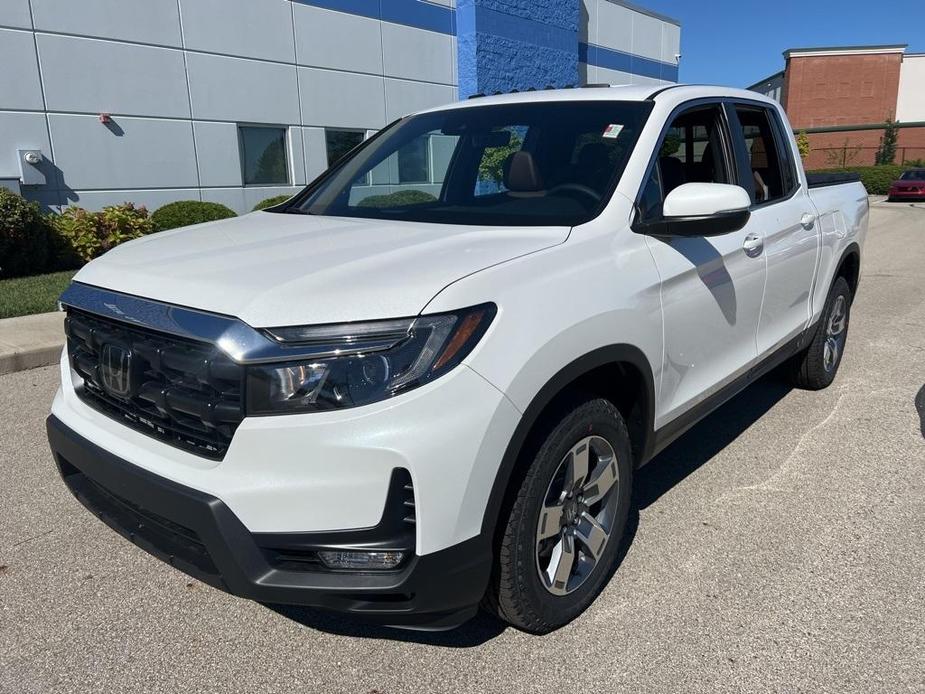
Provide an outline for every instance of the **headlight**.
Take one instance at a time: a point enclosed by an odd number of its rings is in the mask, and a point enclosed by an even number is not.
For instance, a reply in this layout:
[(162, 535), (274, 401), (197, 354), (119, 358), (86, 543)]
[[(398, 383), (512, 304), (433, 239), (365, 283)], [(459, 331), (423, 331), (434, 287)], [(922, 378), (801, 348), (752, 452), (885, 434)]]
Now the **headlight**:
[(318, 411), (355, 407), (388, 398), (426, 383), (444, 374), (462, 361), (485, 333), (496, 312), (494, 304), (485, 304), (452, 313), (405, 319), (349, 324), (270, 329), (265, 332), (283, 345), (307, 347), (319, 356), (294, 362), (252, 366), (248, 368), (246, 401), (248, 415), (263, 415)]

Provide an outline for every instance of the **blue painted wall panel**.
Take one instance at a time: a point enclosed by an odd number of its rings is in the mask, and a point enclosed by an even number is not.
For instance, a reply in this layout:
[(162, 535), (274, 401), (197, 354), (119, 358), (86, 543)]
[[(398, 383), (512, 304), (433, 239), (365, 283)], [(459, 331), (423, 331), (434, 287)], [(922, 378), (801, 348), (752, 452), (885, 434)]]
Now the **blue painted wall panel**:
[(457, 4), (457, 19), (459, 97), (465, 98), (473, 94), (539, 88), (550, 85), (560, 87), (579, 83), (578, 64), (578, 23), (580, 19), (579, 0), (459, 0)]
[(451, 35), (455, 32), (455, 14), (452, 8), (415, 0), (293, 0), (299, 3), (400, 24)]
[(581, 0), (458, 0), (456, 9), (420, 0), (293, 0), (298, 3), (457, 36), (457, 65), (460, 99), (473, 94), (553, 86), (571, 86), (579, 83), (579, 62), (665, 81), (678, 81), (678, 69), (676, 65), (579, 40), (582, 19)]
[(616, 50), (590, 44), (582, 43), (579, 47), (579, 60), (583, 63), (657, 79), (678, 82), (678, 66)]
[[(540, 23), (548, 26), (561, 28), (571, 31), (577, 32), (579, 28), (580, 15), (579, 0), (475, 0), (475, 4), (484, 10), (488, 10)], [(458, 0), (457, 7), (462, 8), (474, 0)]]
[(398, 23), (442, 33), (451, 34), (455, 33), (455, 14), (452, 9), (445, 7), (415, 0), (381, 0), (380, 7), (380, 18), (384, 21)]

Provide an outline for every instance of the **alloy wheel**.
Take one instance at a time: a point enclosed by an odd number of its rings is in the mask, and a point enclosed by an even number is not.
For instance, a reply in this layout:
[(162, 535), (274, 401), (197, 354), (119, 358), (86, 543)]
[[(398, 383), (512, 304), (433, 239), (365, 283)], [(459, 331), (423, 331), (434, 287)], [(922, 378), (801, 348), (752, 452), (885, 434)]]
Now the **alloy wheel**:
[(844, 294), (840, 294), (836, 297), (826, 328), (826, 338), (824, 344), (823, 365), (826, 372), (832, 372), (837, 365), (845, 344), (848, 312), (847, 307), (847, 300)]
[(549, 592), (558, 596), (567, 595), (582, 586), (594, 570), (611, 538), (620, 484), (616, 455), (610, 443), (600, 436), (587, 436), (575, 444), (563, 458), (547, 489), (537, 526), (535, 547), (536, 563), (541, 581)]

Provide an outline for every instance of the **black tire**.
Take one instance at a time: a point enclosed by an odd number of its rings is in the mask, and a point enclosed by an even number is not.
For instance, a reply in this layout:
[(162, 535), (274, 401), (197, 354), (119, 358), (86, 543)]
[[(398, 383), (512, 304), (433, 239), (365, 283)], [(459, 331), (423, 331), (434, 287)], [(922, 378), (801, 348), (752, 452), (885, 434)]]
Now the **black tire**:
[[(834, 282), (827, 299), (813, 340), (805, 351), (795, 359), (792, 374), (792, 380), (797, 387), (809, 390), (820, 390), (829, 386), (835, 378), (844, 352), (850, 320), (850, 311), (852, 298), (850, 288), (845, 278), (840, 276)], [(834, 308), (841, 302), (844, 312), (844, 324), (841, 345), (834, 360), (827, 359), (826, 343), (830, 336), (829, 328), (832, 322)]]
[[(561, 409), (559, 415), (548, 421), (551, 428), (530, 462), (507, 517), (502, 519), (503, 526), (487, 603), (503, 620), (524, 631), (540, 634), (552, 631), (570, 622), (587, 608), (607, 583), (615, 569), (630, 507), (633, 469), (630, 440), (624, 420), (612, 403), (602, 398), (577, 398)], [(590, 436), (603, 438), (612, 448), (615, 457), (618, 483), (613, 487), (614, 504), (609, 536), (596, 564), (578, 588), (566, 595), (553, 595), (540, 577), (536, 551), (538, 526), (541, 511), (548, 491), (565, 458), (576, 444)]]

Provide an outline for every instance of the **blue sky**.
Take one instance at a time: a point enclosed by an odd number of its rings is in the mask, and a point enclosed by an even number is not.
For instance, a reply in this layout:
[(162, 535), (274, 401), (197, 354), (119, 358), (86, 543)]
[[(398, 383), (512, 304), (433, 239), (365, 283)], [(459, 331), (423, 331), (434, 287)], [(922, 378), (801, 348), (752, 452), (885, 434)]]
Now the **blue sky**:
[[(680, 20), (682, 25), (682, 57), (679, 80), (690, 83), (705, 83), (745, 87), (784, 68), (782, 53), (785, 49), (799, 47), (869, 44), (909, 44), (909, 51), (925, 52), (925, 6), (918, 2), (906, 4), (884, 1), (875, 3), (868, 0), (808, 0), (804, 2), (781, 0), (758, 2), (751, 0), (635, 0), (637, 4)], [(917, 8), (911, 13), (904, 13), (903, 8)]]

